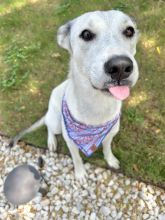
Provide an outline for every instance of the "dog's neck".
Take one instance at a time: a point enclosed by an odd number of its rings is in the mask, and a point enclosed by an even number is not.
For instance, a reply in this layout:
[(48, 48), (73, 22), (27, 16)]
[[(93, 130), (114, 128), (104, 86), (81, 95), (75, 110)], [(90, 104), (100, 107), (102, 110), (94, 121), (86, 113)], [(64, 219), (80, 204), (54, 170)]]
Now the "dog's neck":
[[(76, 68), (72, 66), (69, 75), (69, 80), (70, 82), (68, 86), (67, 93), (68, 98), (67, 96), (68, 105), (74, 117), (80, 120), (81, 122), (81, 118), (88, 123), (93, 124), (100, 124), (112, 119), (113, 118), (120, 112), (121, 108), (121, 101), (116, 100), (116, 99), (109, 95), (104, 93), (101, 91), (93, 88), (87, 76), (82, 73), (81, 75)], [(98, 123), (95, 122), (97, 121)]]

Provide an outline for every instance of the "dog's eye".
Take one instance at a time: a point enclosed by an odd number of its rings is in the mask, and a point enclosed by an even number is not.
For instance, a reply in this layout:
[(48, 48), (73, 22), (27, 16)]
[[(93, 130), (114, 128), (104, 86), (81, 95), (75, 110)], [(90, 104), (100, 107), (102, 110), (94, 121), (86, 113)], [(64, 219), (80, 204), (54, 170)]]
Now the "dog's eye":
[(94, 39), (95, 38), (95, 34), (88, 30), (86, 30), (82, 31), (82, 33), (80, 34), (80, 38), (81, 38), (85, 41), (90, 41)]
[(126, 28), (123, 32), (124, 35), (129, 38), (133, 37), (133, 36), (135, 32), (135, 31), (133, 27), (130, 26)]

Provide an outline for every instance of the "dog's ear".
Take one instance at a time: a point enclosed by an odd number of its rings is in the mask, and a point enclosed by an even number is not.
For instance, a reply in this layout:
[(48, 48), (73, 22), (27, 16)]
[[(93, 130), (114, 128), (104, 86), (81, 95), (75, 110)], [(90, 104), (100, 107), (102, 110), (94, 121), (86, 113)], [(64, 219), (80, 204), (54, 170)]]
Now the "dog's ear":
[(63, 25), (58, 29), (57, 36), (57, 41), (60, 47), (61, 47), (69, 51), (70, 53), (71, 51), (70, 36), (71, 26), (72, 26), (71, 22), (69, 22)]

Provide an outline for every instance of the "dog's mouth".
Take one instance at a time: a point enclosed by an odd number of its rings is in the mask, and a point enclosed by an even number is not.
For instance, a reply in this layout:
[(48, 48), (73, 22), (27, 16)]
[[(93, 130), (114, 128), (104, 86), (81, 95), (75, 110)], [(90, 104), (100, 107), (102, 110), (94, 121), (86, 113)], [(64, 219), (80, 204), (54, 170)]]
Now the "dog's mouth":
[(129, 97), (130, 93), (131, 82), (129, 81), (124, 80), (124, 81), (119, 82), (115, 82), (105, 83), (103, 88), (100, 89), (92, 85), (94, 89), (97, 89), (103, 92), (111, 95), (117, 99), (122, 101), (123, 100), (124, 100)]

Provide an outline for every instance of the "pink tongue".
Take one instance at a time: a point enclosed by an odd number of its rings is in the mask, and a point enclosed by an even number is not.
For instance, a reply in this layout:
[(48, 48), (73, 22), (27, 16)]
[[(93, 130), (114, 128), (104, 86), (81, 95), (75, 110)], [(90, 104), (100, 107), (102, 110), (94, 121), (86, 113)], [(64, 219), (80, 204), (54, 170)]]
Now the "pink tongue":
[(115, 87), (110, 87), (109, 90), (112, 95), (116, 98), (120, 100), (124, 100), (125, 99), (129, 96), (130, 92), (130, 90), (128, 86), (113, 86)]

